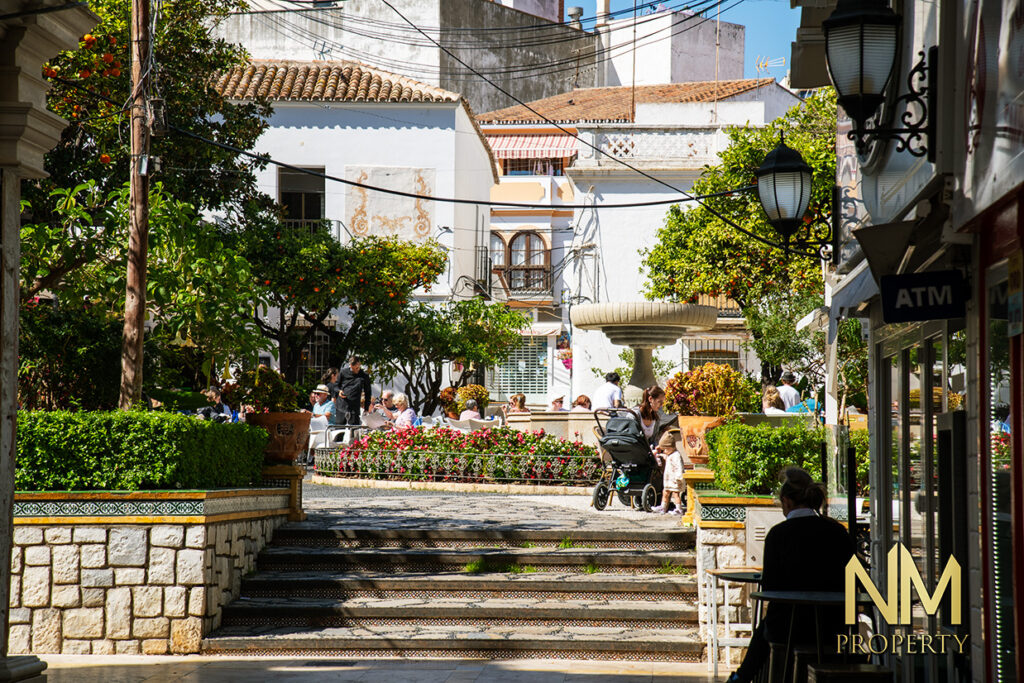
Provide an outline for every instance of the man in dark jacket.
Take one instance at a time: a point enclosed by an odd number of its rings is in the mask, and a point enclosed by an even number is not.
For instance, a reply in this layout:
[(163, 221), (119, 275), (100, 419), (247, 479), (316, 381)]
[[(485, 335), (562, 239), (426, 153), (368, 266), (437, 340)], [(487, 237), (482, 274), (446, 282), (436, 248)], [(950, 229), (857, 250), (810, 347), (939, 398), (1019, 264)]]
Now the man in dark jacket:
[(348, 361), (348, 367), (341, 369), (338, 376), (339, 394), (339, 400), (343, 401), (347, 411), (347, 424), (360, 424), (361, 419), (360, 412), (361, 406), (366, 412), (370, 409), (372, 393), (370, 376), (362, 369), (360, 359), (352, 355)]

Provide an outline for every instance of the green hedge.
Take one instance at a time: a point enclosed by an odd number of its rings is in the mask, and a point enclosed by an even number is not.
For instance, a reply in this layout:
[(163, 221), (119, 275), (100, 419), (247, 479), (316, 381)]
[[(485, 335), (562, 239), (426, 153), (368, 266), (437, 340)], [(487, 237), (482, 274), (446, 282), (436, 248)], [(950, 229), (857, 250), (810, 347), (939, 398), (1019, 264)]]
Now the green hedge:
[(269, 437), (263, 429), (243, 424), (220, 424), (173, 413), (133, 411), (96, 412), (31, 411), (19, 412), (15, 489), (25, 491), (196, 489), (243, 487), (259, 482), (263, 460), (263, 450)]
[(788, 464), (805, 468), (817, 481), (821, 474), (820, 444), (825, 438), (824, 429), (809, 427), (802, 423), (779, 426), (764, 423), (754, 426), (733, 422), (711, 430), (707, 436), (710, 452), (708, 466), (715, 472), (717, 488), (736, 494), (773, 494), (778, 486), (778, 472)]

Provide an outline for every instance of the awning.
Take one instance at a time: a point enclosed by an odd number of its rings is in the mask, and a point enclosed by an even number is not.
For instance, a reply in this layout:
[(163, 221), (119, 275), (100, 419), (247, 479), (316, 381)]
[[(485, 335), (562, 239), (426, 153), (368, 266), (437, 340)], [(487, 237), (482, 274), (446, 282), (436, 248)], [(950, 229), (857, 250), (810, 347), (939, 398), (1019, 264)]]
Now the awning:
[(542, 322), (534, 322), (530, 327), (520, 332), (520, 336), (556, 336), (562, 333), (563, 329), (561, 322), (552, 322), (548, 323)]
[(531, 134), (529, 135), (516, 135), (486, 136), (496, 158), (500, 159), (555, 158), (571, 157), (577, 153), (577, 141), (575, 137), (568, 135), (543, 135)]

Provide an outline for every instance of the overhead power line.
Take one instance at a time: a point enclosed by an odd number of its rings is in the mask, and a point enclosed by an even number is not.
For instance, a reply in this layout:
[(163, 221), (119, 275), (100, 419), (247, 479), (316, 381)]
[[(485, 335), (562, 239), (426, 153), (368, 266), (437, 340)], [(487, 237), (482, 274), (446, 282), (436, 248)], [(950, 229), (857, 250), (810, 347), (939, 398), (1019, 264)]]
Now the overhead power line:
[[(665, 183), (661, 183), (680, 194), (683, 198), (612, 204), (538, 204), (442, 197), (414, 193), (362, 183), (286, 163), (265, 155), (260, 154), (202, 136), (170, 123), (168, 128), (193, 139), (245, 156), (261, 163), (267, 163), (296, 172), (376, 192), (410, 198), (457, 204), (519, 209), (548, 209), (555, 210), (636, 208), (650, 206), (659, 206), (682, 203), (717, 197), (728, 196), (752, 190), (757, 186), (750, 186), (704, 195), (690, 195)], [(77, 89), (103, 101), (116, 104), (116, 101), (81, 85), (77, 82), (58, 77), (51, 77), (51, 79)]]
[[(529, 111), (545, 122), (566, 134), (572, 136), (585, 146), (644, 177), (677, 193), (691, 201), (695, 201), (702, 207), (714, 216), (751, 238), (768, 246), (773, 247), (777, 246), (767, 239), (740, 226), (731, 221), (699, 198), (692, 195), (634, 166), (565, 128), (564, 126), (548, 118), (498, 84), (482, 75), (442, 45), (434, 41), (437, 47), (450, 57), (478, 75), (482, 79), (504, 95)], [(379, 0), (386, 5), (410, 26), (417, 27), (408, 18), (393, 6), (389, 0)], [(430, 37), (421, 30), (417, 28), (425, 36)]]
[[(517, 80), (555, 74), (573, 72), (579, 68), (590, 70), (616, 57), (627, 54), (634, 49), (632, 42), (628, 41), (599, 48), (584, 56), (573, 56), (525, 65), (500, 68), (475, 70), (470, 68), (441, 70), (437, 65), (385, 57), (381, 55), (361, 51), (325, 38), (282, 17), (265, 17), (261, 15), (260, 20), (266, 25), (275, 27), (278, 33), (306, 42), (316, 51), (320, 46), (339, 49), (344, 57), (373, 64), (412, 76), (428, 78), (446, 73), (451, 75), (449, 82), (468, 82), (484, 75), (501, 77), (505, 80)], [(645, 47), (682, 34), (713, 19), (697, 14), (688, 15), (677, 18), (668, 26), (658, 28), (638, 38), (637, 47)], [(514, 49), (518, 46), (513, 44), (505, 46), (489, 46), (490, 50)], [(704, 10), (709, 11), (724, 4), (726, 0), (718, 0)], [(722, 10), (728, 11), (746, 0), (737, 0)], [(349, 27), (327, 24), (329, 28), (351, 31)], [(431, 45), (438, 46), (442, 44), (427, 36), (431, 41)], [(657, 36), (669, 29), (674, 29), (668, 35)]]

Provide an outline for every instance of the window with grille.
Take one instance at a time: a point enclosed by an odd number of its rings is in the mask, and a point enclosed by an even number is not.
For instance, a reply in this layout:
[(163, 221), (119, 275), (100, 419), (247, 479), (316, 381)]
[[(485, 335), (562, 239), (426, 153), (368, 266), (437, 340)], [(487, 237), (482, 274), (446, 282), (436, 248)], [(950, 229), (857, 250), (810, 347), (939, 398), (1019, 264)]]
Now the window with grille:
[(328, 335), (321, 330), (317, 330), (310, 337), (299, 357), (297, 377), (302, 378), (315, 375), (319, 379), (329, 366), (328, 358), (330, 347), (330, 341)]
[[(324, 200), (325, 196), (325, 181), (323, 177), (312, 175), (289, 169), (282, 169), (278, 170), (278, 185), (280, 202), (284, 209), (285, 219), (291, 221), (313, 223), (322, 220), (325, 216)], [(319, 173), (323, 173), (324, 168), (313, 168)]]
[(500, 394), (507, 395), (522, 393), (529, 395), (542, 396), (546, 394), (548, 389), (548, 346), (546, 337), (523, 337), (520, 346), (512, 352), (506, 362), (494, 369), (491, 388)]
[(684, 343), (689, 352), (688, 357), (684, 351), (683, 364), (684, 371), (688, 371), (709, 363), (730, 365), (734, 370), (743, 371), (747, 369), (741, 365), (741, 346), (739, 341), (733, 340), (692, 338), (684, 339)]
[(513, 176), (520, 175), (563, 176), (564, 160), (560, 158), (535, 158), (533, 159), (504, 159), (503, 164), (504, 175)]

